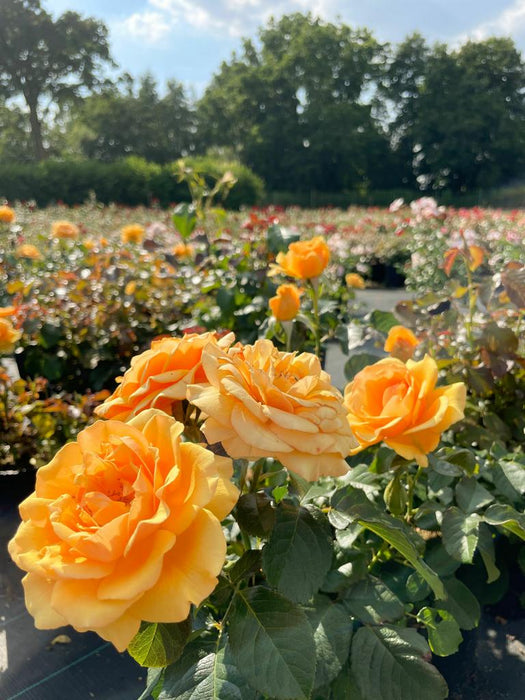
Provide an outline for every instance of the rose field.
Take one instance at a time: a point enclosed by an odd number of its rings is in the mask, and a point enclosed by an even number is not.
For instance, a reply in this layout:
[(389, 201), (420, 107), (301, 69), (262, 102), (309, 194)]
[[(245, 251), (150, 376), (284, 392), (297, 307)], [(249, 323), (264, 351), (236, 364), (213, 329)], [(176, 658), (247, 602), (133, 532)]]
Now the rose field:
[[(193, 204), (136, 209), (96, 203), (40, 209), (30, 203), (0, 206), (0, 488), (7, 490), (19, 479), (25, 484), (18, 528), (9, 543), (9, 555), (23, 572), (24, 601), (37, 629), (94, 632), (148, 670), (142, 698), (185, 699), (439, 700), (446, 697), (487, 698), (471, 678), (470, 695), (449, 694), (446, 657), (461, 656), (484, 613), (492, 610), (502, 621), (523, 619), (525, 558), (525, 210), (453, 209), (439, 206), (432, 198), (393, 202), (390, 208), (304, 209), (271, 207), (226, 211), (215, 204), (235, 183), (228, 173), (209, 186), (188, 172)], [(364, 303), (370, 290), (387, 295), (394, 286), (399, 300), (388, 312)], [(346, 381), (336, 387), (331, 377), (334, 356)]]

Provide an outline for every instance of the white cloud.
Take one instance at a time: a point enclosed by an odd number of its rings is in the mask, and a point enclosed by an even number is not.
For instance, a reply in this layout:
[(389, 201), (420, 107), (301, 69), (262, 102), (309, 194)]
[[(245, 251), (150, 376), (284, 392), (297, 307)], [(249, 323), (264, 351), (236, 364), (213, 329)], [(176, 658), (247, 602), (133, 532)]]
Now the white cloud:
[(158, 12), (147, 11), (140, 13), (134, 13), (123, 21), (119, 27), (120, 31), (140, 39), (148, 43), (154, 44), (158, 42), (170, 33), (171, 29), (171, 23), (165, 15)]
[(492, 19), (479, 24), (470, 31), (465, 34), (457, 38), (460, 43), (468, 39), (481, 40), (494, 35), (516, 36), (525, 32), (525, 0), (514, 0), (513, 4), (507, 7)]
[(120, 23), (120, 30), (147, 41), (154, 43), (169, 34), (180, 24), (188, 25), (202, 32), (208, 32), (216, 35), (243, 36), (252, 34), (257, 28), (266, 23), (270, 16), (279, 17), (283, 15), (299, 11), (304, 12), (310, 11), (314, 14), (329, 19), (335, 19), (341, 0), (146, 0), (148, 6), (144, 11), (135, 13)]

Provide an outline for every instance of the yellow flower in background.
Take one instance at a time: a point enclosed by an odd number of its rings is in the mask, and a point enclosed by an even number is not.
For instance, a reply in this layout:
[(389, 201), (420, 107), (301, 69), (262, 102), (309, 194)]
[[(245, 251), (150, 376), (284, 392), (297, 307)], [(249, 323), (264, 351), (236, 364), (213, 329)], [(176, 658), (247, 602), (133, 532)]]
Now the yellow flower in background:
[(269, 299), (269, 306), (274, 317), (281, 322), (292, 321), (297, 315), (300, 308), (300, 291), (294, 284), (285, 284), (279, 286), (276, 291), (276, 296)]
[(312, 239), (304, 241), (298, 241), (290, 244), (287, 253), (280, 252), (277, 256), (276, 263), (272, 265), (269, 274), (271, 276), (281, 273), (294, 278), (305, 280), (318, 277), (325, 269), (330, 259), (330, 251), (326, 243), (322, 237), (318, 236)]
[(22, 244), (17, 247), (15, 253), (17, 257), (22, 258), (34, 260), (39, 260), (43, 257), (40, 251), (34, 245), (30, 244)]
[(442, 387), (436, 387), (438, 376), (437, 363), (426, 355), (423, 360), (416, 362), (408, 360), (406, 364), (395, 358), (385, 358), (359, 372), (345, 389), (344, 402), (347, 409), (349, 424), (359, 444), (354, 454), (369, 446), (382, 441), (407, 460), (413, 460), (425, 468), (428, 464), (427, 454), (438, 446), (441, 433), (463, 417), (466, 398), (466, 388), (462, 382)]
[(5, 223), (11, 223), (15, 221), (16, 217), (14, 210), (10, 207), (6, 205), (2, 205), (0, 208), (0, 222)]
[(139, 224), (131, 224), (121, 228), (121, 239), (123, 243), (140, 243), (143, 239), (145, 231), (144, 227)]
[(269, 340), (260, 339), (250, 346), (237, 344), (227, 351), (210, 343), (203, 352), (202, 363), (209, 384), (191, 385), (188, 390), (189, 400), (202, 410), (206, 417), (202, 430), (210, 444), (220, 442), (231, 457), (253, 459), (264, 457), (275, 457), (286, 467), (311, 482), (323, 475), (339, 476), (349, 471), (345, 459), (356, 443), (350, 430), (340, 392), (332, 386), (329, 375), (321, 369), (319, 358), (309, 353), (302, 354), (279, 352)]
[(411, 330), (399, 325), (395, 325), (389, 331), (384, 346), (384, 350), (404, 362), (412, 358), (415, 348), (420, 342)]
[(15, 329), (10, 321), (4, 317), (0, 317), (0, 353), (10, 354), (14, 350), (15, 344), (21, 337), (21, 332)]
[(345, 279), (346, 285), (350, 288), (361, 289), (365, 289), (366, 285), (364, 278), (360, 274), (356, 273), (346, 273)]
[(94, 411), (99, 417), (126, 420), (148, 408), (157, 408), (171, 415), (174, 403), (186, 400), (188, 384), (207, 382), (201, 362), (204, 348), (210, 344), (216, 344), (222, 348), (227, 348), (235, 338), (230, 334), (219, 340), (214, 333), (197, 334), (193, 333), (178, 338), (166, 337), (153, 341), (150, 348), (132, 359), (130, 368), (126, 371), (123, 377), (117, 379), (119, 385), (112, 395)]
[(181, 242), (174, 246), (172, 251), (175, 256), (179, 258), (189, 258), (193, 257), (194, 251), (194, 247), (190, 244), (186, 244)]
[(231, 482), (232, 460), (214, 454), (200, 445), (180, 441), (183, 425), (160, 411), (148, 410), (126, 423), (118, 421), (98, 421), (79, 433), (77, 440), (64, 446), (49, 464), (38, 469), (35, 492), (19, 505), (22, 523), (9, 545), (9, 552), (16, 564), (28, 574), (22, 580), (27, 608), (39, 629), (52, 629), (69, 624), (79, 631), (93, 630), (121, 651), (125, 649), (139, 629), (142, 620), (153, 622), (180, 622), (188, 616), (192, 604), (199, 605), (214, 589), (226, 555), (226, 544), (220, 521), (232, 510), (239, 492)]
[(74, 239), (78, 238), (80, 231), (77, 225), (69, 221), (65, 220), (57, 220), (52, 223), (51, 231), (53, 237), (60, 239)]

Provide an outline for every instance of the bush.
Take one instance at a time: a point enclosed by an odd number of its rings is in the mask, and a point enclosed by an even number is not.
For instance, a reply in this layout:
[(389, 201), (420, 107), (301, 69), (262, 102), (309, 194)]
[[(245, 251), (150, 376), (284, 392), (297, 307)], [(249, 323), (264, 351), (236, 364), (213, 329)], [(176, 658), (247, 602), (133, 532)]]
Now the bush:
[[(69, 205), (82, 204), (94, 194), (98, 201), (105, 204), (116, 203), (130, 206), (147, 205), (157, 199), (160, 205), (166, 207), (175, 202), (189, 201), (190, 195), (186, 184), (176, 181), (174, 164), (161, 166), (136, 157), (131, 157), (125, 160), (109, 163), (87, 160), (56, 161), (50, 160), (34, 164), (7, 165), (0, 163), (0, 196), (10, 201), (23, 201), (34, 200), (40, 208), (59, 201)], [(236, 162), (225, 162), (207, 157), (187, 159), (190, 164), (214, 175), (218, 175), (230, 169), (237, 179), (237, 183), (224, 204), (228, 208), (237, 209), (242, 205), (250, 206), (258, 203), (263, 195), (263, 183), (249, 168)]]

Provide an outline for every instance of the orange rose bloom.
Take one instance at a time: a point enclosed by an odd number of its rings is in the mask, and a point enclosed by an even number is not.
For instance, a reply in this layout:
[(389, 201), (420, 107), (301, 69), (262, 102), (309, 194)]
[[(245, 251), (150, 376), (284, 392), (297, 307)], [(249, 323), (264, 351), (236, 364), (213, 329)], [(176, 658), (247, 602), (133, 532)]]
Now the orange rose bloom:
[(42, 259), (42, 255), (38, 249), (34, 245), (28, 244), (20, 244), (16, 249), (15, 253), (17, 257), (21, 258), (25, 258), (34, 260), (38, 260)]
[(277, 295), (269, 300), (269, 306), (275, 318), (280, 321), (292, 321), (297, 315), (300, 308), (300, 291), (294, 284), (285, 284), (279, 286), (276, 291)]
[(184, 243), (179, 243), (174, 246), (172, 251), (174, 255), (180, 258), (191, 258), (194, 253), (194, 249), (192, 245)]
[(404, 362), (412, 358), (415, 348), (420, 342), (412, 331), (400, 325), (396, 325), (390, 329), (384, 346), (384, 350)]
[(3, 204), (0, 208), (0, 222), (5, 223), (11, 223), (15, 220), (16, 216), (14, 210), (10, 207)]
[(121, 239), (123, 243), (140, 243), (143, 239), (145, 231), (144, 227), (139, 224), (129, 224), (131, 225), (124, 226), (121, 230)]
[(55, 238), (64, 239), (74, 239), (78, 238), (80, 231), (77, 225), (69, 221), (65, 220), (59, 220), (52, 223), (52, 234)]
[(345, 458), (356, 444), (349, 427), (341, 394), (331, 383), (329, 375), (322, 370), (318, 358), (309, 352), (300, 354), (281, 352), (268, 340), (260, 339), (253, 345), (236, 345), (226, 352), (217, 345), (210, 344), (204, 349), (202, 361), (209, 384), (193, 385), (189, 387), (189, 399), (207, 416), (202, 429), (209, 443), (221, 442), (230, 457), (254, 459), (262, 457), (274, 457), (290, 470), (313, 482), (322, 475), (342, 475), (348, 471)]
[(345, 389), (344, 402), (348, 412), (348, 421), (360, 445), (354, 454), (371, 445), (383, 441), (405, 459), (414, 460), (422, 467), (428, 466), (427, 454), (437, 447), (442, 432), (463, 418), (466, 398), (466, 387), (462, 382), (443, 387), (436, 387), (438, 376), (437, 363), (426, 355), (423, 360), (416, 362), (408, 360), (406, 364), (395, 358), (385, 358), (359, 372)]
[(8, 306), (6, 307), (0, 307), (0, 318), (6, 318), (15, 314), (16, 309), (15, 306)]
[(271, 276), (281, 273), (296, 278), (305, 280), (317, 277), (324, 271), (330, 259), (330, 252), (326, 243), (323, 238), (318, 236), (306, 241), (299, 241), (291, 243), (286, 253), (281, 252), (277, 254), (276, 264), (271, 266), (269, 274)]
[(186, 619), (192, 603), (198, 605), (214, 590), (226, 553), (226, 544), (220, 522), (232, 509), (238, 497), (238, 491), (229, 480), (232, 474), (231, 460), (217, 456), (202, 446), (179, 440), (184, 426), (160, 411), (149, 410), (127, 423), (116, 421), (98, 421), (78, 434), (78, 441), (66, 444), (49, 464), (38, 469), (35, 492), (19, 505), (22, 523), (8, 547), (14, 562), (27, 573), (23, 580), (26, 604), (38, 629), (51, 629), (69, 624), (79, 631), (93, 630), (123, 652), (139, 628), (141, 620), (153, 622), (177, 622)]
[(171, 415), (174, 402), (182, 401), (187, 398), (187, 388), (189, 384), (207, 382), (201, 362), (203, 348), (209, 344), (217, 344), (226, 349), (233, 340), (233, 333), (218, 340), (213, 332), (202, 334), (188, 334), (180, 338), (166, 337), (153, 341), (150, 349), (132, 358), (130, 367), (122, 377), (117, 379), (119, 385), (115, 391), (95, 412), (99, 417), (126, 420), (148, 408), (157, 408)]
[(21, 332), (15, 329), (11, 323), (7, 318), (0, 318), (0, 353), (10, 354), (14, 350), (14, 346), (21, 336)]
[(347, 286), (351, 288), (364, 289), (366, 285), (365, 281), (361, 275), (357, 273), (348, 273), (345, 277), (345, 281)]

